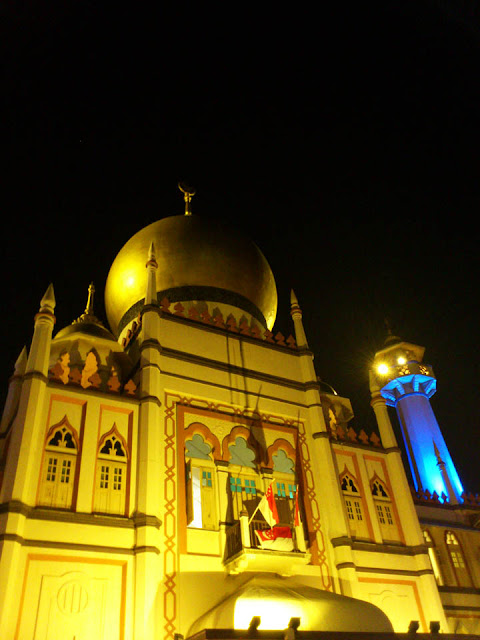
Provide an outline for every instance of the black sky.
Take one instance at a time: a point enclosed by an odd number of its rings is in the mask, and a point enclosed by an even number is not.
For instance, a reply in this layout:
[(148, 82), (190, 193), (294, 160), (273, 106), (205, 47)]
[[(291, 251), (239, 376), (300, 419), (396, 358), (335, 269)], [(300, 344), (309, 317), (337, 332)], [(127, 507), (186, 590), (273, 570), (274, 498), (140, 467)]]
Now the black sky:
[(194, 213), (227, 221), (254, 239), (269, 260), (277, 280), (280, 302), (277, 330), (291, 333), (287, 299), (292, 285), (300, 301), (318, 374), (353, 401), (357, 427), (372, 425), (366, 373), (368, 362), (383, 341), (385, 315), (403, 338), (423, 345), (438, 377), (438, 391), (432, 402), (466, 488), (480, 490), (475, 462), (480, 421), (478, 259), (480, 10), (476, 2), (443, 2), (331, 3), (314, 16), (308, 6), (248, 6), (226, 4), (221, 8), (177, 3), (174, 8), (152, 8), (149, 3), (122, 3), (114, 9), (86, 1), (64, 3), (4, 2), (0, 38), (1, 81), (3, 250), (2, 332), (4, 337), (2, 389), (21, 347), (31, 339), (34, 313), (50, 280), (55, 284), (58, 328), (67, 325), (83, 311), (89, 281), (97, 284), (97, 314), (103, 316), (103, 289), (108, 270), (119, 248), (139, 229), (158, 218), (183, 212), (176, 184), (182, 178), (197, 186)]

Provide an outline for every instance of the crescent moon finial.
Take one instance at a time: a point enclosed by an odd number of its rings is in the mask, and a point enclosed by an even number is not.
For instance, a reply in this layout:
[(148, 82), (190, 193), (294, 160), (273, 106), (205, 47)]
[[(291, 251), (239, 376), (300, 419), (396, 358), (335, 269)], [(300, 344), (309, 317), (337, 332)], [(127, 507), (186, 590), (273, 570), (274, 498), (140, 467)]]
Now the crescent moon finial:
[(196, 190), (189, 186), (188, 186), (183, 182), (179, 182), (178, 185), (179, 190), (184, 194), (185, 208), (185, 215), (188, 216), (192, 215), (191, 208), (191, 199), (196, 194)]

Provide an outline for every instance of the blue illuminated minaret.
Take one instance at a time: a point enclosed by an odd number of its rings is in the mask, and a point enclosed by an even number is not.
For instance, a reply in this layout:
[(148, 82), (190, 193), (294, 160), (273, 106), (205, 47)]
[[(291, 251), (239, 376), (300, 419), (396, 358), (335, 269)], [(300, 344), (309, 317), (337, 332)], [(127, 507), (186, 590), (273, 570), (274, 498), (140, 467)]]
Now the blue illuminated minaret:
[(424, 347), (405, 342), (389, 333), (383, 349), (376, 353), (371, 379), (388, 405), (396, 408), (416, 490), (434, 492), (440, 497), (444, 494), (452, 504), (460, 502), (463, 491), (462, 485), (430, 403), (430, 399), (436, 390), (436, 380), (431, 366), (423, 363)]

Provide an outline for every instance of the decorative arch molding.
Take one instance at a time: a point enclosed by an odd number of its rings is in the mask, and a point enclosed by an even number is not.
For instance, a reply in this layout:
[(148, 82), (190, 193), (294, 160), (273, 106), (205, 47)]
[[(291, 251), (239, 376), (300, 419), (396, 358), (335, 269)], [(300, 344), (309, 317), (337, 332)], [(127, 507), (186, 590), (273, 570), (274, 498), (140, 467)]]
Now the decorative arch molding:
[(184, 437), (183, 439), (184, 443), (192, 439), (194, 435), (199, 434), (206, 443), (210, 445), (211, 449), (210, 453), (212, 454), (214, 460), (222, 459), (221, 453), (222, 451), (219, 440), (210, 430), (207, 426), (199, 422), (193, 422), (184, 431)]
[[(347, 491), (351, 493), (355, 493), (356, 495), (361, 496), (360, 486), (354, 474), (348, 469), (345, 463), (344, 468), (339, 477), (339, 481), (342, 489), (342, 491)], [(351, 487), (344, 489), (344, 486)]]
[(442, 586), (444, 583), (444, 578), (442, 570), (437, 552), (435, 540), (428, 529), (423, 529), (422, 531), (424, 542), (428, 549), (428, 553), (434, 574), (436, 580), (438, 585)]
[(45, 439), (44, 448), (51, 446), (58, 446), (56, 445), (49, 445), (50, 442), (55, 435), (57, 431), (62, 431), (64, 428), (71, 436), (75, 445), (74, 451), (77, 453), (80, 451), (80, 445), (79, 438), (78, 434), (76, 430), (70, 423), (66, 414), (65, 414), (63, 418), (57, 423), (49, 428)]
[[(382, 498), (390, 500), (391, 498), (391, 492), (387, 482), (384, 480), (375, 472), (373, 476), (370, 480), (370, 488), (373, 496), (377, 498)], [(384, 496), (381, 492), (379, 495), (378, 490), (375, 494), (374, 489), (376, 484), (381, 486), (386, 494)]]
[(450, 529), (447, 529), (444, 534), (445, 545), (447, 549), (450, 562), (458, 586), (465, 587), (470, 587), (474, 584), (466, 554), (461, 541), (456, 533)]
[(125, 453), (125, 461), (128, 461), (130, 457), (130, 452), (126, 441), (124, 437), (120, 433), (117, 427), (115, 422), (111, 429), (100, 438), (98, 445), (97, 451), (97, 455), (110, 455), (111, 457), (115, 457), (111, 454), (100, 453), (107, 441), (109, 439), (113, 436), (120, 442), (123, 449)]
[(281, 450), (286, 454), (287, 458), (291, 459), (293, 464), (293, 472), (295, 469), (296, 451), (290, 442), (282, 438), (278, 438), (273, 444), (268, 447), (267, 452), (267, 466), (273, 469), (274, 465), (273, 456), (277, 454)]
[(63, 418), (47, 430), (42, 455), (42, 460), (37, 490), (36, 505), (65, 509), (74, 509), (76, 504), (78, 488), (78, 474), (80, 463), (80, 443), (77, 431), (70, 423), (65, 413)]
[(222, 442), (222, 459), (228, 462), (230, 458), (230, 454), (229, 447), (234, 444), (237, 438), (242, 438), (246, 440), (247, 445), (255, 454), (254, 463), (258, 464), (261, 458), (261, 448), (258, 442), (253, 435), (253, 433), (247, 428), (243, 426), (235, 426), (226, 437), (225, 436)]
[(431, 545), (432, 547), (436, 547), (435, 542), (433, 538), (428, 529), (424, 529), (422, 532), (423, 534), (424, 540), (427, 545)]

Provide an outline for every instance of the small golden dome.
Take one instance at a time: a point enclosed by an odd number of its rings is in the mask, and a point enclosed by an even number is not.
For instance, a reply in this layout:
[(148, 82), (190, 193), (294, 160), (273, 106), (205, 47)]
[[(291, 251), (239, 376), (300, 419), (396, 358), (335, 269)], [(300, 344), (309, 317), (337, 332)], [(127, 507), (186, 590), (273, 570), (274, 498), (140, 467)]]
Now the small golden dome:
[(228, 304), (247, 312), (271, 330), (274, 323), (277, 309), (277, 292), (274, 278), (268, 262), (254, 243), (216, 221), (192, 215), (179, 215), (164, 218), (147, 226), (134, 235), (118, 253), (108, 275), (105, 292), (105, 302), (107, 317), (112, 331), (117, 335), (139, 312), (146, 290), (146, 262), (150, 245), (154, 243), (158, 268), (156, 277), (159, 300), (165, 295), (171, 302), (199, 300)]
[(101, 321), (94, 315), (93, 302), (95, 290), (94, 284), (90, 283), (88, 290), (88, 295), (86, 307), (84, 313), (70, 324), (62, 329), (56, 334), (55, 339), (62, 338), (76, 334), (83, 334), (94, 337), (110, 340), (115, 340), (114, 336), (106, 329)]
[(132, 365), (122, 346), (118, 343), (114, 336), (94, 314), (93, 299), (95, 290), (93, 283), (89, 286), (87, 303), (84, 313), (69, 325), (59, 330), (52, 341), (50, 356), (50, 368), (54, 367), (62, 358), (66, 354), (68, 354), (68, 363), (74, 363), (85, 362), (90, 352), (94, 351), (99, 365), (110, 369), (112, 365), (116, 366), (117, 371), (124, 376), (131, 370)]

